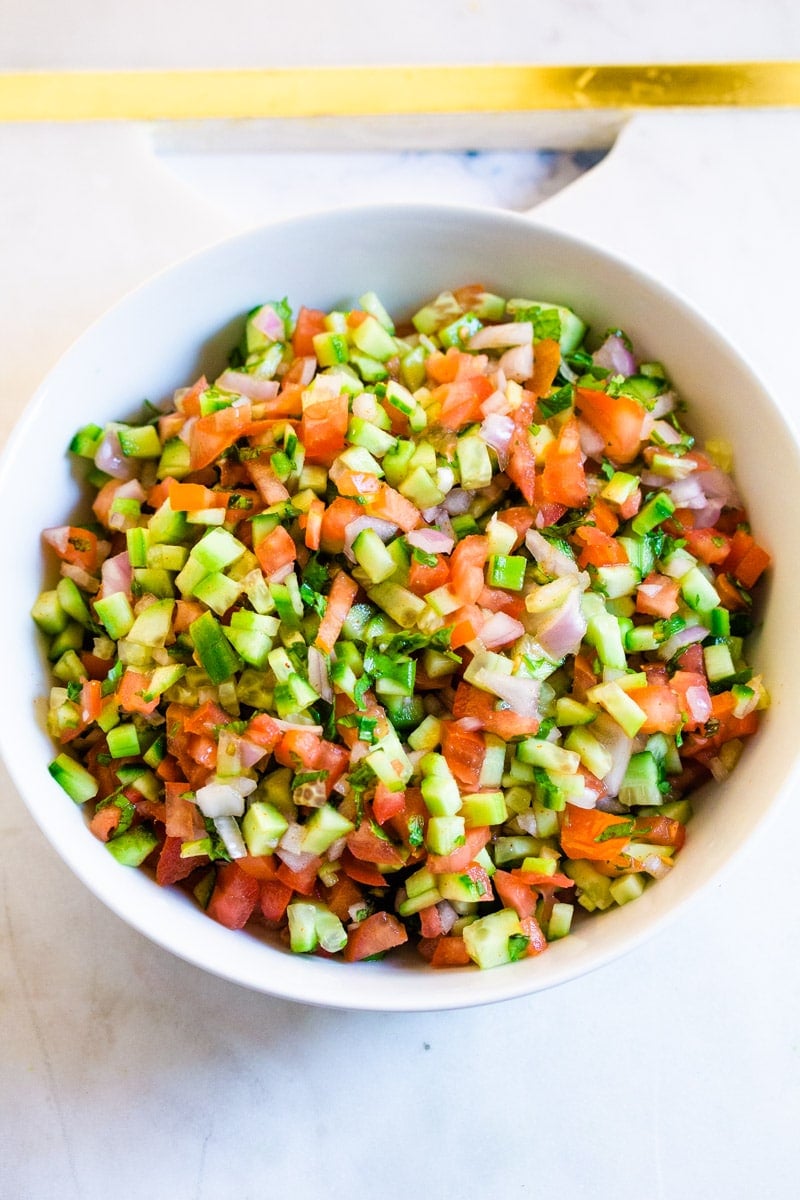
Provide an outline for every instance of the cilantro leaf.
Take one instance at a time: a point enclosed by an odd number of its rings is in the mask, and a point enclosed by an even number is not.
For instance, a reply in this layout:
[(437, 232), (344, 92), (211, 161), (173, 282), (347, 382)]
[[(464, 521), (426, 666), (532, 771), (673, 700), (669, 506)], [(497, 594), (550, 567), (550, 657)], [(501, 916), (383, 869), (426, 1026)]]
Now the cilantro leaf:
[(306, 606), (314, 610), (320, 617), (324, 616), (327, 605), (327, 599), (317, 591), (307, 582), (303, 580), (300, 585), (299, 590), (301, 598)]
[(547, 419), (571, 407), (573, 403), (574, 389), (572, 383), (567, 383), (548, 397), (538, 399), (538, 406), (543, 415)]
[(604, 830), (593, 839), (597, 843), (601, 843), (613, 839), (630, 836), (634, 830), (634, 820), (630, 818), (619, 823), (607, 826)]
[(557, 308), (548, 308), (536, 305), (523, 309), (517, 310), (514, 315), (515, 322), (528, 321), (533, 324), (534, 341), (538, 341), (548, 339), (556, 341), (560, 341), (562, 330), (561, 319)]
[(302, 571), (302, 581), (315, 592), (319, 592), (329, 583), (329, 574), (326, 566), (320, 562), (317, 554), (312, 554)]
[(512, 934), (508, 939), (508, 949), (509, 959), (512, 963), (518, 961), (525, 956), (529, 942), (529, 938), (523, 934)]
[(412, 555), (413, 561), (420, 565), (428, 567), (436, 567), (438, 562), (436, 554), (428, 552), (416, 546), (412, 546)]

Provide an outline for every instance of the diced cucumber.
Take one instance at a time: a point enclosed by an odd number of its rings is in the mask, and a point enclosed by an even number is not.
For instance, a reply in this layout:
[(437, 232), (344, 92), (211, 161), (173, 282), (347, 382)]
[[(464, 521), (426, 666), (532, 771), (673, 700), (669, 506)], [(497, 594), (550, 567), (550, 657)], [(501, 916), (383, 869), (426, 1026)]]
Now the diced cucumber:
[(143, 827), (137, 827), (111, 839), (106, 844), (106, 848), (117, 861), (126, 866), (139, 867), (159, 845), (159, 839), (157, 835)]
[(99, 790), (99, 784), (93, 775), (85, 768), (68, 754), (61, 752), (48, 766), (49, 773), (75, 803), (82, 804), (95, 797)]
[(510, 943), (513, 938), (522, 936), (522, 930), (517, 912), (506, 908), (479, 918), (464, 928), (463, 935), (467, 952), (472, 960), (482, 969), (489, 969), (513, 961), (514, 957)]

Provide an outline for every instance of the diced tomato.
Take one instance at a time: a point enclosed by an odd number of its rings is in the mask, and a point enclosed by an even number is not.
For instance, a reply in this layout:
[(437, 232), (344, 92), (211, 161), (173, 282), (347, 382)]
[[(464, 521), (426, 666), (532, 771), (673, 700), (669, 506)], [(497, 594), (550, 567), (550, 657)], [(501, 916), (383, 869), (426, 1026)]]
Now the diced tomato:
[(438, 969), (451, 967), (466, 966), (471, 962), (463, 937), (452, 935), (438, 938), (430, 960), (431, 966)]
[(277, 878), (261, 880), (259, 894), (259, 904), (261, 912), (265, 920), (277, 924), (283, 920), (288, 906), (294, 893), (292, 888)]
[(207, 700), (200, 707), (189, 711), (183, 722), (183, 730), (189, 734), (213, 734), (218, 727), (228, 725), (231, 721), (230, 715), (213, 700)]
[(561, 364), (561, 350), (559, 342), (553, 339), (542, 339), (534, 344), (534, 368), (532, 377), (525, 383), (525, 388), (538, 398), (542, 398), (548, 395)]
[(591, 509), (590, 518), (598, 529), (607, 534), (611, 535), (615, 534), (619, 526), (619, 519), (611, 505), (599, 497), (595, 497)]
[(150, 684), (150, 678), (148, 674), (139, 673), (128, 667), (123, 674), (117, 689), (116, 696), (117, 702), (124, 711), (133, 713), (150, 714), (158, 707), (160, 697), (156, 695), (150, 700), (144, 699)]
[(484, 568), (488, 557), (489, 541), (485, 535), (468, 535), (456, 544), (450, 558), (451, 578), (451, 588), (463, 604), (474, 604), (485, 585)]
[(321, 739), (317, 733), (300, 729), (292, 729), (284, 732), (279, 743), (275, 747), (274, 752), (275, 760), (282, 765), (290, 767), (294, 771), (315, 771), (321, 754)]
[(349, 923), (352, 919), (350, 911), (354, 906), (363, 904), (363, 892), (356, 882), (345, 874), (341, 874), (334, 884), (324, 890), (325, 901), (329, 909), (345, 924)]
[(654, 684), (632, 690), (629, 695), (647, 716), (639, 732), (646, 734), (661, 732), (670, 735), (677, 733), (681, 726), (681, 714), (678, 698), (670, 686)]
[(557, 872), (550, 874), (543, 872), (522, 870), (522, 868), (514, 868), (511, 873), (513, 877), (517, 879), (536, 890), (561, 889), (566, 889), (574, 886), (574, 881), (567, 876)]
[(72, 526), (63, 526), (44, 530), (42, 535), (43, 539), (56, 553), (62, 561), (77, 566), (90, 573), (94, 572), (98, 565), (98, 540), (96, 535), (90, 530)]
[(532, 916), (535, 912), (538, 901), (538, 897), (528, 883), (508, 872), (498, 868), (492, 878), (499, 897), (505, 907), (514, 909), (520, 917)]
[(745, 588), (753, 587), (763, 572), (771, 563), (771, 556), (757, 544), (752, 536), (743, 529), (737, 529), (731, 540), (729, 552), (724, 564), (727, 571)]
[(230, 929), (242, 929), (253, 914), (260, 897), (260, 886), (258, 880), (242, 871), (235, 862), (220, 864), (217, 868), (216, 882), (206, 912), (215, 920)]
[(439, 855), (429, 854), (426, 863), (427, 869), (435, 874), (459, 872), (466, 871), (474, 861), (476, 856), (490, 840), (491, 834), (491, 827), (475, 827), (466, 831), (464, 845), (457, 848), (447, 855)]
[(617, 826), (624, 826), (628, 818), (615, 814), (605, 813), (597, 809), (583, 809), (568, 803), (565, 808), (561, 831), (561, 846), (569, 859), (588, 859), (594, 861), (615, 860), (630, 839), (630, 834), (626, 833), (618, 836), (608, 835), (608, 831)]
[(436, 905), (433, 904), (419, 911), (420, 926), (420, 930), (422, 938), (436, 938), (442, 936), (444, 930), (440, 913)]
[(419, 562), (412, 553), (407, 588), (418, 596), (423, 598), (430, 592), (448, 583), (450, 576), (450, 568), (447, 559), (441, 554), (436, 554), (436, 566), (429, 566)]
[(529, 505), (533, 505), (536, 498), (536, 461), (528, 439), (527, 428), (519, 428), (513, 433), (509, 448), (509, 459), (506, 469), (506, 474), (518, 488), (524, 498)]
[(442, 722), (442, 752), (453, 775), (460, 784), (474, 792), (480, 785), (480, 777), (486, 753), (486, 747), (483, 735), (479, 732), (466, 729), (457, 722), (446, 720)]
[(524, 540), (526, 534), (533, 524), (534, 520), (534, 514), (530, 507), (515, 506), (502, 510), (499, 514), (499, 520), (515, 529), (517, 537), (516, 542), (512, 549), (516, 549)]
[(292, 339), (292, 347), (295, 357), (310, 357), (315, 356), (313, 337), (325, 330), (325, 323), (326, 313), (321, 310), (313, 309), (302, 306), (298, 313), (295, 328)]
[(537, 718), (521, 716), (510, 709), (496, 709), (494, 697), (470, 685), (462, 680), (457, 687), (453, 708), (453, 716), (457, 719), (468, 716), (480, 720), (482, 728), (506, 740), (531, 734), (538, 730), (539, 722)]
[(482, 609), (475, 604), (465, 604), (458, 609), (446, 619), (452, 630), (451, 634), (450, 649), (456, 650), (475, 639), (486, 621)]
[(277, 870), (277, 879), (288, 887), (306, 896), (312, 895), (317, 885), (317, 875), (322, 859), (316, 856), (309, 863), (300, 870), (294, 871), (285, 863), (281, 863)]
[(188, 783), (184, 780), (166, 781), (164, 786), (165, 796), (166, 832), (168, 838), (177, 838), (182, 842), (200, 839), (206, 835), (204, 823), (196, 804), (185, 796), (191, 791)]
[(320, 546), (322, 526), (322, 520), (325, 509), (324, 502), (317, 498), (311, 502), (307, 513), (301, 514), (298, 520), (300, 528), (304, 530), (304, 541), (307, 548), (314, 551), (319, 550)]
[(381, 836), (373, 829), (369, 820), (364, 819), (356, 829), (347, 834), (346, 839), (347, 847), (351, 854), (363, 862), (398, 868), (404, 865), (404, 858), (396, 846), (385, 836)]
[(386, 886), (386, 881), (384, 877), (375, 865), (359, 859), (346, 849), (340, 860), (343, 869), (349, 878), (368, 887), (374, 887), (381, 888)]
[(187, 877), (199, 867), (208, 865), (209, 859), (205, 856), (181, 857), (182, 838), (167, 836), (160, 851), (156, 867), (156, 881), (161, 886), (168, 886)]
[[(367, 513), (398, 525), (403, 532), (408, 532), (419, 527), (422, 523), (422, 515), (416, 506), (399, 492), (383, 483), (377, 492), (368, 496), (367, 501)], [(364, 515), (363, 508), (360, 515)]]
[(340, 571), (335, 577), (328, 595), (325, 613), (320, 624), (314, 644), (326, 654), (330, 654), (341, 632), (342, 627), (352, 606), (358, 591), (358, 585), (345, 571)]
[(691, 528), (684, 530), (682, 535), (686, 542), (688, 551), (698, 559), (709, 565), (722, 564), (729, 555), (731, 540), (726, 535), (713, 528)]
[(89, 824), (90, 830), (95, 837), (104, 842), (109, 840), (118, 827), (122, 816), (121, 810), (116, 804), (111, 804), (106, 807), (95, 812)]
[(468, 424), (482, 420), (481, 404), (492, 394), (492, 385), (487, 376), (475, 375), (468, 378), (442, 384), (431, 392), (431, 407), (439, 406), (438, 423), (448, 429), (456, 431)]
[(669, 846), (679, 849), (683, 846), (686, 836), (685, 826), (680, 822), (662, 815), (637, 816), (634, 821), (634, 837), (645, 841), (651, 844)]
[(375, 956), (408, 941), (408, 934), (399, 920), (391, 913), (379, 911), (366, 918), (352, 931), (348, 935), (348, 943), (343, 952), (344, 959), (350, 963)]
[(259, 713), (250, 720), (244, 735), (247, 739), (262, 747), (271, 753), (283, 736), (283, 730), (272, 717), (264, 713)]
[(671, 678), (670, 687), (677, 696), (681, 712), (686, 716), (684, 728), (688, 732), (701, 729), (712, 715), (712, 704), (705, 675), (678, 669)]
[(543, 472), (537, 480), (536, 499), (542, 503), (556, 503), (578, 508), (584, 507), (588, 502), (588, 489), (583, 464), (584, 456), (581, 450), (579, 428), (576, 418), (570, 418), (564, 424), (556, 441), (550, 444), (546, 451)]
[(266, 455), (246, 461), (245, 466), (248, 475), (266, 506), (281, 503), (289, 498), (289, 493), (285, 486), (277, 477), (270, 461)]
[(268, 579), (287, 566), (295, 561), (297, 556), (297, 547), (293, 539), (284, 526), (278, 525), (261, 540), (254, 549), (262, 570)]
[(336, 398), (315, 403), (304, 409), (301, 424), (301, 437), (305, 450), (307, 462), (328, 466), (338, 454), (344, 450), (348, 421), (348, 402), (345, 394)]
[(616, 463), (622, 465), (632, 462), (639, 453), (643, 438), (643, 428), (647, 413), (643, 406), (634, 399), (623, 396), (612, 397), (602, 390), (591, 388), (575, 387), (575, 407), (585, 420), (605, 440), (605, 451), (609, 458)]
[(277, 871), (281, 861), (274, 854), (253, 856), (249, 854), (236, 860), (237, 866), (247, 874), (261, 881), (277, 879)]
[(378, 782), (373, 802), (373, 812), (377, 823), (382, 826), (391, 818), (402, 812), (405, 806), (405, 791), (390, 791), (383, 782)]
[(714, 585), (720, 597), (721, 605), (731, 611), (740, 611), (748, 607), (748, 602), (741, 593), (733, 579), (727, 572), (720, 572), (715, 578)]
[(528, 938), (528, 946), (526, 950), (526, 956), (535, 956), (547, 949), (547, 940), (534, 915), (529, 915), (520, 918), (520, 923), (523, 934)]
[(524, 597), (500, 588), (484, 587), (478, 598), (478, 603), (483, 609), (487, 609), (491, 612), (504, 612), (518, 620), (525, 611)]
[(636, 599), (636, 611), (642, 614), (663, 618), (667, 618), (675, 613), (679, 606), (679, 583), (667, 576), (651, 572), (637, 588)]
[(320, 549), (327, 554), (339, 554), (343, 552), (346, 527), (354, 520), (364, 516), (364, 509), (357, 501), (337, 496), (325, 510), (322, 517), (320, 541)]
[(190, 465), (193, 472), (208, 466), (215, 462), (223, 452), (236, 442), (246, 431), (251, 421), (251, 405), (248, 399), (242, 402), (217, 411), (205, 417), (198, 417), (191, 429), (190, 442)]
[(598, 567), (628, 563), (627, 553), (619, 541), (595, 526), (591, 525), (582, 525), (575, 529), (574, 539), (581, 548), (577, 561), (580, 568), (584, 569), (590, 565)]

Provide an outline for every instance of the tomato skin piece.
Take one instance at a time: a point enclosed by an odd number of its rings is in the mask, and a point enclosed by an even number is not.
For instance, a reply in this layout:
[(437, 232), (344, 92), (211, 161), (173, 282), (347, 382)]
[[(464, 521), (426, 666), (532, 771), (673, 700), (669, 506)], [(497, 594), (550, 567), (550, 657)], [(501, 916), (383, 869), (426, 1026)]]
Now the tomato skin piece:
[(514, 909), (520, 918), (533, 916), (537, 907), (538, 899), (531, 886), (523, 880), (516, 877), (509, 872), (497, 868), (492, 878), (499, 897), (505, 907)]
[(561, 350), (559, 342), (553, 339), (543, 339), (535, 343), (534, 350), (534, 368), (532, 377), (525, 383), (525, 390), (531, 392), (535, 397), (540, 398), (546, 397), (554, 381), (561, 364)]
[(468, 789), (477, 790), (480, 785), (480, 777), (486, 752), (485, 740), (480, 732), (465, 729), (455, 721), (444, 720), (441, 727), (442, 753), (452, 773), (458, 782)]
[(353, 930), (349, 932), (347, 945), (343, 953), (344, 959), (349, 962), (356, 962), (384, 952), (407, 942), (408, 936), (407, 931), (398, 919), (388, 912), (379, 911), (366, 918)]
[(630, 839), (630, 835), (611, 837), (603, 841), (596, 840), (610, 827), (624, 823), (627, 818), (614, 814), (608, 814), (596, 809), (582, 809), (567, 803), (565, 808), (560, 837), (562, 848), (569, 859), (588, 859), (592, 861), (614, 861)]
[(576, 508), (586, 507), (588, 500), (588, 488), (583, 464), (584, 456), (581, 450), (579, 428), (576, 418), (572, 417), (565, 422), (556, 441), (549, 446), (546, 452), (543, 471), (537, 482), (536, 498), (543, 503), (555, 503)]
[(488, 556), (489, 541), (487, 536), (473, 534), (465, 537), (456, 544), (450, 558), (451, 584), (453, 591), (463, 604), (475, 604), (485, 584), (484, 569)]
[(643, 439), (643, 427), (646, 413), (642, 405), (635, 400), (624, 396), (612, 397), (602, 390), (576, 387), (574, 403), (576, 409), (587, 423), (604, 439), (607, 456), (616, 463), (623, 465), (631, 462), (638, 456)]
[(295, 357), (315, 357), (313, 337), (325, 330), (325, 311), (313, 309), (304, 306), (299, 310), (292, 340), (292, 347)]
[(348, 403), (346, 395), (342, 395), (336, 398), (315, 403), (305, 409), (302, 416), (300, 436), (306, 451), (306, 462), (329, 467), (335, 457), (344, 450), (348, 421)]
[(160, 851), (156, 867), (156, 882), (161, 886), (168, 886), (186, 878), (197, 868), (208, 864), (209, 860), (205, 855), (188, 858), (182, 858), (180, 853), (182, 841), (180, 838), (167, 836)]

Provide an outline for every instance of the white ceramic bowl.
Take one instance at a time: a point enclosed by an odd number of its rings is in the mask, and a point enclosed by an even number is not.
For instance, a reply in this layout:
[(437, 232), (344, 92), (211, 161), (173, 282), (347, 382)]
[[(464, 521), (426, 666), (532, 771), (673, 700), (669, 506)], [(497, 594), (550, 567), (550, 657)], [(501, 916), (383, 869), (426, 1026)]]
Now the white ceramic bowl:
[[(4, 685), (0, 692), (0, 747), (12, 776), (36, 821), (64, 860), (99, 898), (131, 925), (180, 957), (228, 979), (270, 994), (321, 1005), (378, 1010), (425, 1010), (463, 1007), (519, 996), (565, 982), (618, 956), (649, 935), (713, 878), (742, 846), (788, 784), (798, 751), (794, 693), (800, 673), (800, 640), (795, 636), (796, 588), (783, 534), (800, 506), (798, 447), (770, 399), (736, 354), (700, 317), (662, 287), (616, 259), (523, 218), (482, 210), (420, 206), (385, 207), (331, 212), (267, 227), (219, 245), (162, 274), (119, 303), (75, 344), (43, 383), (7, 447), (0, 473), (0, 508), (11, 514), (4, 531), (6, 574), (0, 594), (0, 628), (4, 633)], [(77, 426), (134, 415), (145, 397), (157, 402), (205, 370), (220, 370), (242, 313), (262, 300), (287, 295), (295, 306), (336, 307), (373, 288), (394, 313), (408, 312), (440, 289), (477, 281), (502, 294), (536, 295), (569, 303), (601, 333), (610, 324), (626, 329), (643, 355), (665, 361), (681, 394), (691, 402), (691, 427), (702, 435), (725, 435), (736, 448), (736, 475), (755, 528), (776, 559), (765, 604), (768, 619), (753, 656), (771, 691), (773, 707), (730, 780), (706, 788), (675, 870), (634, 903), (589, 920), (544, 955), (494, 970), (433, 971), (412, 952), (377, 963), (352, 965), (293, 955), (264, 938), (220, 927), (201, 913), (179, 889), (159, 889), (145, 873), (119, 866), (86, 828), (84, 817), (46, 773), (54, 751), (43, 724), (49, 675), (28, 612), (43, 583), (44, 562), (38, 533), (79, 508), (80, 492), (65, 449)]]

